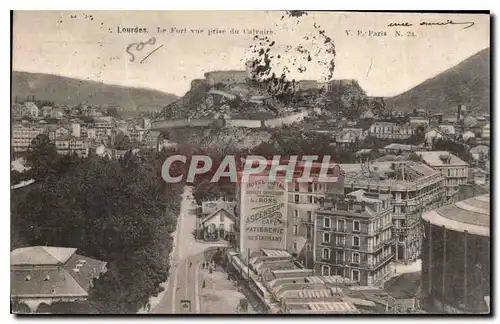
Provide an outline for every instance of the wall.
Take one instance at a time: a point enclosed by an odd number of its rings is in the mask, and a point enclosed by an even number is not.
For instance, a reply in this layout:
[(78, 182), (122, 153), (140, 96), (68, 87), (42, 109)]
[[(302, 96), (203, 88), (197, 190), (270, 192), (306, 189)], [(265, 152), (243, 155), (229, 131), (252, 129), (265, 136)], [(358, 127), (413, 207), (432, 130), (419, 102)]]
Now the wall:
[(226, 126), (233, 127), (238, 127), (255, 128), (259, 128), (263, 125), (262, 124), (260, 120), (254, 120), (236, 119), (227, 119), (226, 122)]
[(152, 122), (151, 129), (154, 130), (161, 130), (166, 128), (187, 127), (206, 127), (210, 125), (216, 121), (213, 119), (180, 119), (176, 120), (160, 120)]
[(268, 120), (264, 121), (264, 125), (271, 128), (280, 127), (285, 125), (289, 125), (303, 120), (304, 118), (308, 116), (308, 112), (300, 112), (300, 113)]

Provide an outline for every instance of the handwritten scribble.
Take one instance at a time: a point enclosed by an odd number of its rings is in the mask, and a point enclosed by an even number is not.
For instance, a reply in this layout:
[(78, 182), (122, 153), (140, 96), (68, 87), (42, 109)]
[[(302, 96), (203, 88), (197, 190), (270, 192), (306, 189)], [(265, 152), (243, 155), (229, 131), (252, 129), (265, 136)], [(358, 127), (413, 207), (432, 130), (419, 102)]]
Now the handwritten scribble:
[[(134, 62), (135, 60), (135, 55), (131, 52), (134, 51), (142, 51), (146, 45), (152, 45), (156, 44), (156, 39), (157, 38), (153, 37), (148, 40), (149, 41), (143, 42), (133, 43), (129, 44), (126, 48), (126, 51), (130, 56), (129, 62)], [(154, 50), (155, 52), (158, 48)]]
[[(433, 27), (437, 26), (458, 25), (468, 25), (463, 27), (463, 29), (467, 29), (475, 25), (475, 23), (470, 21), (466, 22), (459, 22), (448, 19), (449, 20), (438, 22), (433, 22), (423, 21), (418, 24), (418, 25), (423, 26)], [(415, 25), (409, 22), (391, 22), (386, 26), (389, 27), (411, 27)]]

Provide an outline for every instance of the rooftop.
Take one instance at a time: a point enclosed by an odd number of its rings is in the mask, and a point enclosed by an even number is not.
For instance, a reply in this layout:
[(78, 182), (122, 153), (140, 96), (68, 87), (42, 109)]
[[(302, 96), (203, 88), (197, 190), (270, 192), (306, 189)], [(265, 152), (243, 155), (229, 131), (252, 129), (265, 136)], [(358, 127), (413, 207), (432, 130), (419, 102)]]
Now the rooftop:
[(75, 248), (50, 247), (48, 246), (34, 246), (32, 247), (18, 248), (11, 252), (11, 266), (24, 265), (54, 265), (63, 264), (76, 252)]
[(439, 174), (439, 172), (422, 163), (411, 161), (384, 161), (380, 162), (372, 162), (361, 164), (341, 164), (340, 167), (345, 173), (345, 182), (346, 186), (353, 184), (365, 184), (385, 186), (397, 186), (406, 187), (410, 185), (415, 185), (415, 181), (422, 179), (427, 176)]
[(33, 247), (20, 248), (11, 252), (11, 295), (22, 298), (45, 297), (51, 298), (70, 297), (84, 297), (88, 296), (88, 291), (92, 285), (92, 280), (98, 277), (106, 271), (106, 262), (101, 261), (81, 256), (75, 253), (76, 249), (70, 248), (35, 246)]
[(416, 145), (411, 145), (395, 143), (393, 143), (384, 147), (384, 149), (398, 150), (407, 151), (413, 151), (417, 149), (421, 149), (423, 147)]
[[(427, 164), (433, 167), (452, 166), (468, 166), (468, 163), (467, 163), (456, 156), (452, 154), (447, 151), (419, 151), (415, 153), (422, 158)], [(446, 156), (450, 160), (445, 159)]]
[(461, 232), (467, 230), (469, 233), (479, 235), (486, 236), (490, 236), (490, 211), (491, 207), (489, 194), (474, 197), (441, 207), (435, 210), (429, 211), (423, 214), (422, 218), (426, 221), (438, 226), (444, 226), (449, 229)]

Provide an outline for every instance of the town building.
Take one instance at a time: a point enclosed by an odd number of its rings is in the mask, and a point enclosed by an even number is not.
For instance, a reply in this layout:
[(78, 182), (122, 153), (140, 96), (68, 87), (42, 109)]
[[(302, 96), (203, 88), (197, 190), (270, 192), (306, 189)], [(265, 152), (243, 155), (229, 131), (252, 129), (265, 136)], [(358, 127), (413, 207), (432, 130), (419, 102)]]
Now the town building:
[(463, 140), (466, 141), (470, 139), (472, 139), (476, 137), (476, 134), (473, 132), (469, 130), (469, 131), (464, 132), (462, 135)]
[(432, 146), (435, 141), (445, 138), (445, 133), (439, 129), (435, 128), (431, 128), (433, 129), (429, 129), (425, 134), (425, 144), (429, 146)]
[(489, 313), (490, 309), (489, 303), (491, 291), (490, 259), (491, 255), (490, 228), (491, 221), (490, 216), (490, 196), (487, 194), (456, 202), (422, 214), (423, 232), (422, 265), (422, 304), (426, 311), (457, 314), (470, 313), (474, 314), (483, 313)]
[(30, 116), (34, 118), (38, 118), (40, 113), (40, 111), (36, 104), (32, 102), (26, 102), (25, 105), (26, 109)]
[(43, 106), (41, 109), (41, 116), (45, 118), (46, 117), (50, 117), (52, 116), (52, 112), (53, 108), (52, 106)]
[(131, 141), (134, 142), (142, 142), (144, 137), (145, 130), (139, 126), (135, 125), (131, 125), (133, 126), (128, 127), (127, 132), (128, 130), (128, 135)]
[(470, 182), (473, 184), (481, 186), (487, 184), (489, 181), (489, 176), (488, 172), (480, 168), (473, 168), (469, 170), (469, 174), (470, 178), (472, 178)]
[(199, 223), (200, 237), (206, 240), (222, 240), (231, 241), (235, 237), (236, 233), (237, 225), (237, 221), (233, 210), (224, 208), (221, 208), (216, 210), (212, 213), (205, 216), (199, 219)]
[(456, 156), (446, 151), (430, 151), (426, 152), (422, 151), (415, 152), (423, 161), (425, 163), (442, 174), (445, 178), (446, 196), (446, 202), (449, 203), (458, 199), (459, 186), (467, 184), (468, 172), (469, 164), (465, 162)]
[(395, 143), (393, 143), (386, 146), (381, 150), (387, 154), (396, 154), (396, 155), (413, 152), (417, 150), (420, 150), (424, 147), (417, 145), (411, 145)]
[(362, 141), (364, 140), (366, 136), (365, 133), (362, 128), (344, 128), (337, 133), (335, 137), (336, 143), (337, 145), (342, 144), (350, 144)]
[(65, 115), (65, 113), (63, 109), (59, 107), (54, 107), (51, 112), (50, 116), (53, 118), (60, 119), (64, 117)]
[(72, 123), (71, 124), (71, 135), (75, 137), (80, 138), (81, 136), (81, 125), (79, 123), (75, 122), (74, 122)]
[(21, 124), (13, 124), (12, 129), (11, 144), (14, 152), (18, 152), (27, 151), (30, 146), (32, 142), (38, 135), (46, 133), (46, 128), (36, 125), (31, 125), (25, 126)]
[(238, 253), (234, 251), (227, 251), (228, 271), (245, 279), (257, 297), (263, 305), (267, 313), (274, 314), (345, 314), (378, 313), (390, 312), (394, 304), (394, 300), (382, 290), (369, 286), (361, 286), (354, 281), (344, 277), (333, 275), (326, 275), (314, 274), (314, 269), (306, 269), (298, 262), (293, 260), (293, 256), (285, 250), (262, 249), (250, 257), (248, 267), (242, 262)]
[(421, 126), (422, 127), (424, 127), (424, 129), (430, 126), (430, 122), (428, 118), (420, 116), (414, 116), (409, 118), (409, 125), (413, 128), (415, 129)]
[(55, 144), (58, 154), (69, 155), (76, 153), (79, 156), (85, 157), (88, 156), (89, 148), (87, 142), (83, 139), (71, 136), (72, 135), (61, 135), (54, 140)]
[(13, 250), (10, 255), (11, 289), (11, 299), (17, 308), (15, 313), (31, 313), (39, 311), (57, 302), (75, 302), (87, 300), (94, 280), (107, 271), (105, 262), (78, 255), (75, 248), (70, 248), (43, 246), (32, 246)]
[(490, 125), (489, 121), (487, 124), (482, 127), (481, 135), (484, 139), (485, 138), (489, 139), (491, 135)]
[(479, 160), (489, 159), (489, 153), (490, 149), (488, 146), (484, 145), (479, 145), (470, 149), (469, 153), (470, 152), (472, 156), (475, 161), (481, 161)]
[(443, 134), (450, 135), (454, 135), (456, 134), (456, 130), (454, 125), (446, 124), (440, 124), (439, 126), (438, 124), (438, 128)]
[(411, 161), (400, 161), (372, 162), (368, 161), (358, 164), (340, 164), (341, 169), (345, 172), (344, 186), (346, 194), (361, 189), (367, 192), (386, 194), (392, 194), (392, 214), (395, 261), (406, 263), (415, 261), (419, 257), (421, 240), (420, 233), (420, 214), (423, 210), (435, 208), (440, 205), (445, 193), (444, 178), (440, 171), (437, 171), (423, 163)]
[(337, 275), (348, 278), (362, 285), (377, 286), (382, 286), (388, 278), (391, 272), (390, 262), (394, 259), (392, 228), (392, 194), (367, 193), (363, 190), (357, 190), (346, 195), (328, 196), (322, 207), (315, 212), (315, 224), (316, 232), (314, 250), (314, 268), (316, 273), (327, 276), (332, 275)]
[(372, 124), (369, 131), (369, 135), (382, 139), (407, 139), (415, 134), (415, 129), (408, 125), (400, 125), (395, 123), (385, 122), (377, 122)]

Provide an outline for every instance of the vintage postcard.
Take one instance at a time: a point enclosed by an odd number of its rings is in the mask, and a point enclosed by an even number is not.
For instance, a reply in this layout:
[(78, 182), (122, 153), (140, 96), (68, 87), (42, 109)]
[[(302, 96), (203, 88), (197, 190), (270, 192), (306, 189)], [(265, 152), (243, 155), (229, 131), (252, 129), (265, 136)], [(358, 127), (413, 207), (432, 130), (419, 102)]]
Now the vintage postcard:
[(282, 11), (14, 11), (13, 16), (11, 124), (11, 235), (10, 270), (11, 312), (15, 314), (323, 314), (490, 314), (491, 269), (490, 194), (490, 13), (435, 13)]

